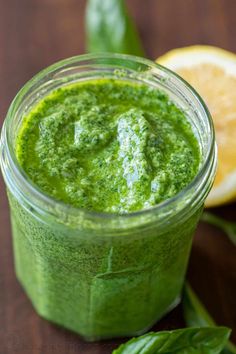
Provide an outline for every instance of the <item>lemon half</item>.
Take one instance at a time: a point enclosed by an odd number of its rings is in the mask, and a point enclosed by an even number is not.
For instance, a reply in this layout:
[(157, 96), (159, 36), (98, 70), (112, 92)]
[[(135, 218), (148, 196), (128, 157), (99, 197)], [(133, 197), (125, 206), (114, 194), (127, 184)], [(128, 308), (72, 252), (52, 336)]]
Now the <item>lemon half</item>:
[(157, 62), (176, 72), (192, 85), (201, 96), (206, 103), (213, 118), (216, 134), (216, 138), (218, 149), (218, 167), (215, 181), (212, 189), (206, 201), (206, 206), (210, 207), (222, 205), (236, 199), (236, 55), (220, 48), (210, 46), (196, 45), (172, 50), (157, 59)]

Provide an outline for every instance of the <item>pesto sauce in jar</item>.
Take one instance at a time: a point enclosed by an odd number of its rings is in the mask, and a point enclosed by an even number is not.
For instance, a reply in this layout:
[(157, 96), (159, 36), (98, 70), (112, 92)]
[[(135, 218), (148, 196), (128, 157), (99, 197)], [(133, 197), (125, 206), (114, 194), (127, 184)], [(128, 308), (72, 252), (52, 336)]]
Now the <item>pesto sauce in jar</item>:
[(62, 87), (54, 91), (39, 102), (28, 114), (24, 119), (17, 141), (16, 150), (18, 161), (28, 176), (42, 191), (56, 199), (72, 206), (100, 212), (117, 213), (126, 213), (148, 208), (174, 196), (190, 183), (198, 171), (200, 160), (200, 153), (198, 143), (184, 112), (171, 101), (166, 94), (156, 88), (132, 82), (112, 79), (97, 79)]
[[(175, 195), (188, 185), (197, 173), (200, 165), (200, 150), (197, 140), (184, 112), (157, 88), (132, 82), (106, 78), (81, 82), (58, 89), (42, 99), (23, 119), (16, 142), (16, 155), (21, 166), (33, 183), (46, 194), (69, 205), (87, 210), (106, 212), (115, 217), (113, 213), (123, 214), (151, 207)], [(47, 214), (42, 220), (36, 208), (27, 208), (13, 194), (9, 193), (14, 244), (15, 262), (17, 276), (30, 298), (37, 312), (43, 317), (78, 333), (88, 340), (125, 336), (133, 336), (144, 332), (179, 302), (191, 246), (192, 236), (199, 218), (202, 206), (177, 223), (171, 224), (168, 220), (161, 228), (157, 220), (144, 226), (138, 216), (134, 225), (123, 215), (124, 225), (112, 229), (108, 218), (103, 217), (104, 222), (86, 224), (86, 219), (78, 218), (75, 228), (68, 211), (57, 223)]]

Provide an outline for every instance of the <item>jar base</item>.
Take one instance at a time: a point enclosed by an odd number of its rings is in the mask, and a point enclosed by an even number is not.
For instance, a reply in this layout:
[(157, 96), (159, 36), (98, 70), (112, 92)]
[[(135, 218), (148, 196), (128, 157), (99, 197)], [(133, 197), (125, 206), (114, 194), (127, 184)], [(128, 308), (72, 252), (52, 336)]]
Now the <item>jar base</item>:
[(178, 296), (164, 312), (160, 315), (149, 325), (145, 327), (145, 328), (138, 331), (127, 334), (116, 335), (100, 337), (93, 337), (89, 336), (89, 337), (81, 335), (80, 335), (86, 342), (90, 342), (90, 343), (98, 341), (102, 341), (109, 340), (117, 338), (127, 338), (136, 337), (144, 334), (150, 330), (152, 329), (152, 328), (155, 324), (169, 313), (180, 304), (181, 300), (181, 296)]
[(28, 292), (16, 271), (16, 276), (18, 281), (22, 287), (25, 293), (29, 299), (34, 309), (38, 316), (54, 325), (67, 331), (73, 332), (79, 336), (85, 341), (90, 343), (95, 342), (109, 340), (117, 338), (127, 338), (136, 337), (144, 334), (150, 330), (154, 325), (177, 306), (178, 306), (181, 301), (181, 296), (177, 296), (175, 299), (167, 309), (161, 314), (159, 314), (157, 318), (150, 324), (144, 328), (140, 330), (134, 332), (128, 333), (124, 333), (108, 336), (110, 335), (104, 336), (87, 336), (74, 330), (74, 329), (63, 326), (63, 324), (56, 321), (54, 321), (50, 318), (44, 313), (40, 311), (37, 307), (32, 301), (30, 296)]

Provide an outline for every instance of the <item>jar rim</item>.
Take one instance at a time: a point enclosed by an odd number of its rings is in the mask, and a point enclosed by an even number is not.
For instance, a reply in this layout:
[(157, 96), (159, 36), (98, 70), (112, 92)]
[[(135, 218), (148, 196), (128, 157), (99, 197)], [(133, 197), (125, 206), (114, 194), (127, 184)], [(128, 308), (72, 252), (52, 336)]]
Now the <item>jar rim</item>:
[[(194, 192), (197, 185), (208, 175), (204, 182), (205, 184), (212, 184), (215, 173), (216, 165), (216, 154), (215, 135), (213, 123), (209, 110), (201, 97), (191, 85), (178, 75), (165, 67), (150, 60), (130, 55), (105, 53), (87, 54), (76, 56), (59, 61), (41, 71), (25, 84), (17, 94), (11, 104), (7, 113), (5, 121), (2, 130), (1, 139), (2, 151), (1, 156), (5, 148), (5, 158), (11, 167), (11, 171), (19, 181), (20, 185), (27, 189), (30, 194), (34, 195), (36, 201), (39, 202), (36, 206), (43, 214), (49, 210), (43, 210), (42, 205), (46, 205), (49, 209), (51, 213), (57, 206), (57, 211), (61, 210), (74, 216), (75, 217), (79, 215), (90, 218), (101, 220), (120, 220), (136, 218), (142, 216), (146, 216), (151, 213), (160, 214), (160, 211), (167, 210), (175, 210), (178, 203), (186, 195), (193, 191), (192, 198), (196, 197)], [(181, 87), (185, 89), (188, 95), (195, 99), (198, 105), (197, 109), (201, 109), (208, 123), (210, 134), (206, 156), (198, 172), (191, 182), (177, 194), (175, 196), (148, 208), (122, 214), (114, 213), (92, 211), (70, 205), (56, 199), (46, 194), (31, 181), (23, 170), (18, 161), (13, 147), (9, 143), (9, 130), (12, 129), (11, 120), (16, 106), (20, 101), (22, 96), (28, 92), (39, 80), (48, 76), (50, 81), (50, 74), (54, 73), (57, 69), (68, 67), (68, 65), (78, 64), (85, 62), (100, 60), (115, 60), (127, 61), (148, 67), (153, 75), (158, 71), (164, 73)], [(0, 158), (0, 161), (6, 183), (8, 183), (5, 171), (3, 158)], [(30, 199), (26, 201), (30, 204)], [(208, 181), (212, 178), (212, 182)]]

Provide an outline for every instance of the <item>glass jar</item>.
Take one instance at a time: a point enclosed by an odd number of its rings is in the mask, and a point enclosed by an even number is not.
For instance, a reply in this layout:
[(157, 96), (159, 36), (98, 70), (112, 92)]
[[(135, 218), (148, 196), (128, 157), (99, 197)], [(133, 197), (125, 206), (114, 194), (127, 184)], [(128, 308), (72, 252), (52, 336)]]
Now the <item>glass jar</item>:
[[(122, 55), (100, 54), (102, 55), (84, 55), (67, 59), (53, 65), (39, 73), (22, 88), (10, 106), (1, 134), (1, 167), (6, 184), (9, 198), (14, 246), (15, 266), (17, 277), (31, 300), (38, 314), (51, 321), (78, 333), (86, 339), (91, 341), (106, 338), (138, 335), (148, 330), (159, 319), (179, 303), (192, 242), (192, 237), (201, 213), (205, 199), (212, 185), (216, 167), (216, 151), (213, 124), (207, 108), (196, 92), (182, 79), (167, 69), (147, 60), (135, 57)], [(92, 212), (70, 206), (49, 197), (33, 185), (18, 163), (15, 152), (16, 138), (24, 117), (36, 103), (56, 88), (77, 81), (102, 78), (117, 78), (142, 83), (156, 87), (167, 93), (171, 100), (184, 111), (198, 140), (201, 154), (201, 164), (198, 174), (190, 184), (177, 195), (151, 208), (124, 215)]]

